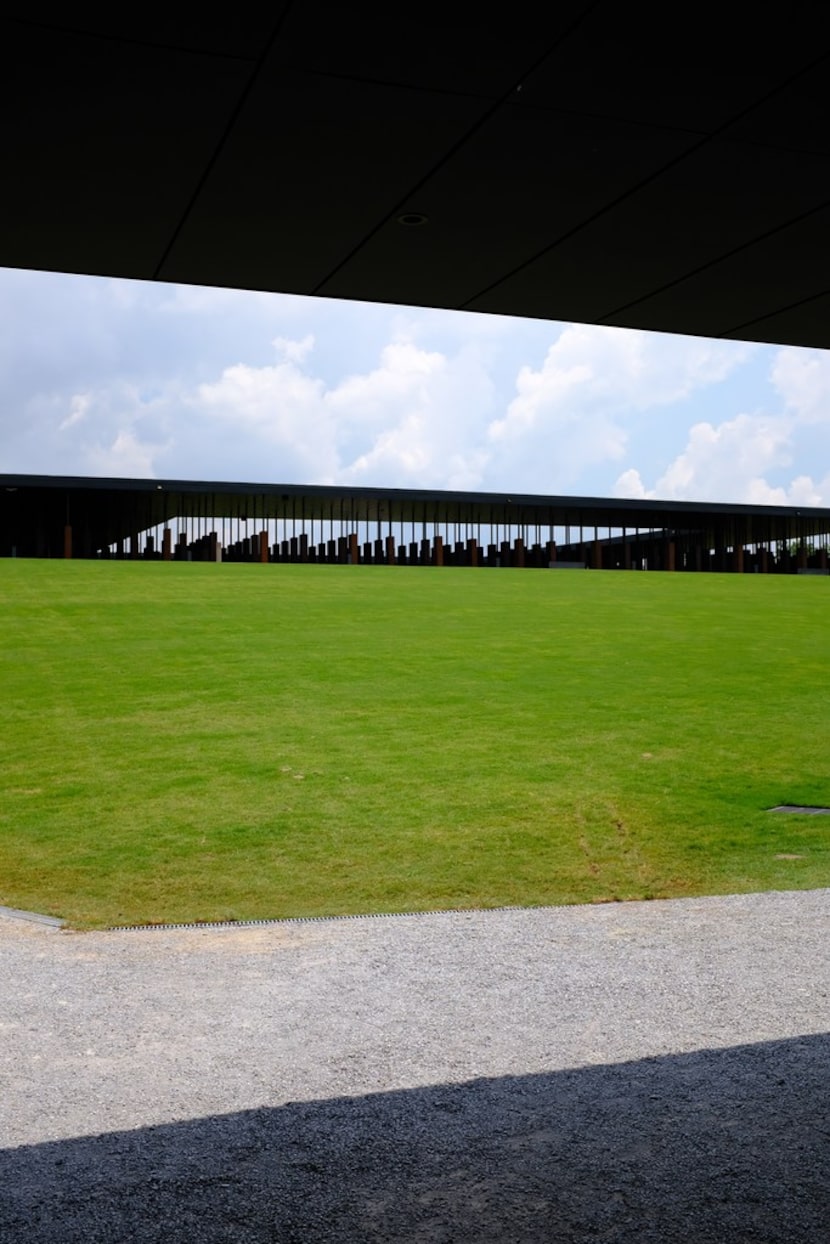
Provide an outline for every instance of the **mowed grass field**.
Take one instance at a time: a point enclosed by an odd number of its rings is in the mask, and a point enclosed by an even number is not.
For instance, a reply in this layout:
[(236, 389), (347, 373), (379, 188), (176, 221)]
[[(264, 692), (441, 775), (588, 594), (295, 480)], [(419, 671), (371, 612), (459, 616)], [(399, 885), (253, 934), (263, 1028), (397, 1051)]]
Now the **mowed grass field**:
[(830, 581), (823, 578), (500, 570), (21, 561), (0, 561), (2, 712), (0, 787), (0, 903), (64, 917), (75, 927), (507, 905), (590, 902), (830, 885), (830, 817), (770, 814), (772, 804), (830, 804)]

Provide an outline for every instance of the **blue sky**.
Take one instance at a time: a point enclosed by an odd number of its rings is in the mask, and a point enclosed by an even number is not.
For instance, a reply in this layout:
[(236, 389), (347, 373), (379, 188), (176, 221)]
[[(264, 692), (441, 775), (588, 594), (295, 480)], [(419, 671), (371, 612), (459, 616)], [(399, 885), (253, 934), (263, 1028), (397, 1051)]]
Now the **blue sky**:
[(368, 485), (830, 505), (830, 353), (459, 313), (0, 269), (1, 472)]

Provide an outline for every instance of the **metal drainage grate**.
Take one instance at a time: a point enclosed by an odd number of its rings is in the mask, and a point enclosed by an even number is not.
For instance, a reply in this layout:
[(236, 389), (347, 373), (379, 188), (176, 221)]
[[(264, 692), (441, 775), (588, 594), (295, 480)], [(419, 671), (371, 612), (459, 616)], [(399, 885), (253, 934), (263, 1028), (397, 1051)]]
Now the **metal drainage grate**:
[(813, 815), (830, 814), (830, 807), (782, 804), (774, 807), (769, 810), (773, 812)]
[[(500, 912), (536, 910), (540, 908), (515, 905), (507, 905), (491, 908), (438, 909), (396, 912), (375, 912), (332, 915), (321, 915), (222, 921), (203, 921), (151, 924), (106, 926), (105, 932), (162, 932), (182, 930), (229, 930), (268, 926), (343, 922), (368, 919), (375, 920), (391, 920), (404, 918), (452, 915), (476, 915)], [(560, 908), (562, 904), (548, 904), (544, 908)]]

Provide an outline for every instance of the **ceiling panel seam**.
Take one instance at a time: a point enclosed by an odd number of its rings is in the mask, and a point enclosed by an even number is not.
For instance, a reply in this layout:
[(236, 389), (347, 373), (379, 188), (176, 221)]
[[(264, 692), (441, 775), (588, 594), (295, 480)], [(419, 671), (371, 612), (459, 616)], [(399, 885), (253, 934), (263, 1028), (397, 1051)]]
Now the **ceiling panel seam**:
[[(622, 314), (642, 303), (690, 280), (708, 270), (716, 267), (744, 251), (748, 250), (821, 212), (825, 212), (830, 206), (830, 198), (811, 208), (769, 229), (694, 268), (641, 296), (606, 313), (598, 319), (596, 323), (603, 323), (609, 319)], [(812, 295), (798, 302), (811, 300)], [(766, 315), (757, 318), (763, 319)]]
[(602, 4), (603, 0), (594, 0), (583, 11), (513, 82), (484, 112), (462, 137), (455, 141), (424, 175), (418, 179), (396, 203), (350, 251), (318, 283), (311, 291), (312, 295), (319, 295), (324, 288), (380, 230), (390, 218), (405, 207), (428, 181), (438, 173), (453, 157), (521, 87), (523, 80), (537, 70), (562, 44), (566, 42), (586, 19)]
[(260, 54), (254, 63), (246, 85), (243, 89), (230, 115), (212, 154), (206, 163), (189, 200), (153, 272), (153, 280), (160, 280), (162, 270), (190, 216), (202, 191), (226, 144), (252, 91), (258, 77), (292, 6), (293, 0), (286, 0), (281, 12), (261, 50)]
[(768, 311), (761, 315), (729, 329), (718, 335), (726, 337), (742, 332), (754, 325), (763, 323), (767, 319), (792, 311), (828, 296), (830, 293), (830, 289), (825, 289), (785, 305)]
[(147, 39), (133, 38), (113, 33), (107, 33), (87, 28), (14, 17), (2, 17), (3, 22), (37, 30), (132, 47), (145, 48), (160, 51), (173, 52), (214, 59), (235, 61), (254, 64), (255, 58), (219, 49), (213, 49), (178, 43), (170, 43)]
[(422, 84), (378, 78), (373, 76), (347, 73), (316, 69), (302, 69), (303, 75), (309, 79), (318, 78), (328, 81), (354, 83), (387, 90), (412, 91), (419, 95), (478, 100), (484, 103), (492, 103), (492, 96), (471, 90), (455, 90), (442, 86), (426, 86)]
[(729, 129), (789, 87), (800, 78), (813, 70), (830, 58), (830, 54), (824, 52), (761, 97), (680, 154), (669, 160), (659, 169), (616, 197), (609, 203), (592, 214), (502, 276), (466, 299), (457, 309), (464, 310), (543, 258), (647, 187), (715, 141), (726, 136)]

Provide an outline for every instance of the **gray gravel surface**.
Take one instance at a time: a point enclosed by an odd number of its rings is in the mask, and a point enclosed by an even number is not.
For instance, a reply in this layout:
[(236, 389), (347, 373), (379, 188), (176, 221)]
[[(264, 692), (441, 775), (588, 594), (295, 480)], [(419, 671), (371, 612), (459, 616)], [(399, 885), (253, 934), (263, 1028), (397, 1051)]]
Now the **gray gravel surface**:
[(127, 1241), (430, 1242), (492, 1241), (787, 1242), (830, 1240), (830, 890), (652, 903), (289, 923), (258, 928), (76, 934), (0, 917), (0, 1240), (24, 1244)]

